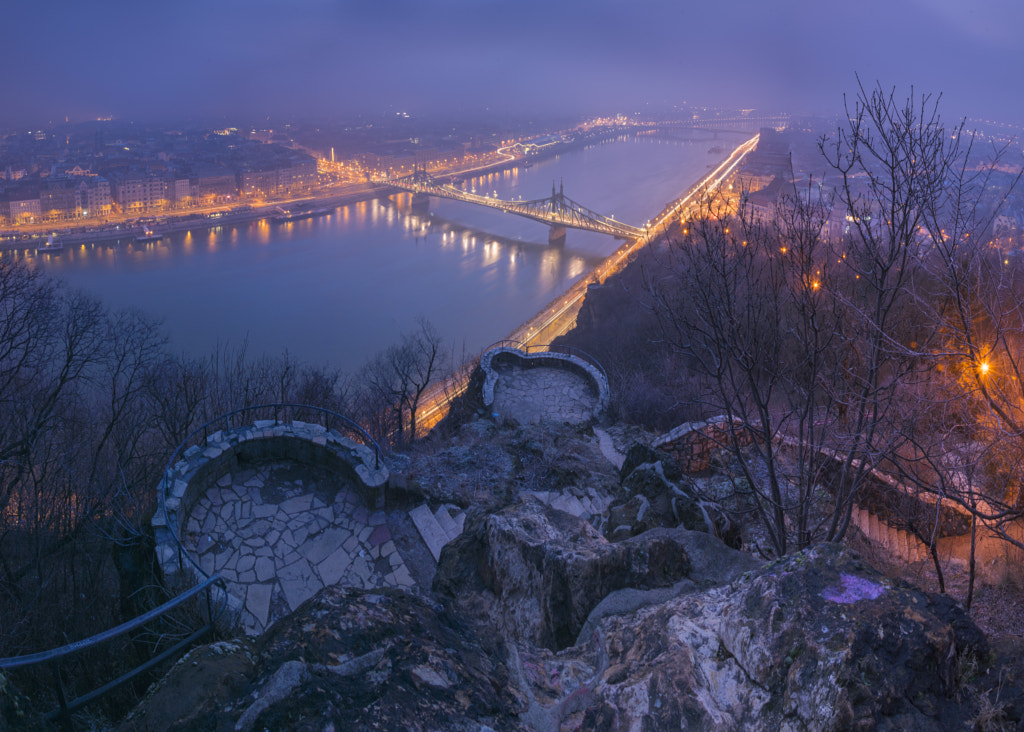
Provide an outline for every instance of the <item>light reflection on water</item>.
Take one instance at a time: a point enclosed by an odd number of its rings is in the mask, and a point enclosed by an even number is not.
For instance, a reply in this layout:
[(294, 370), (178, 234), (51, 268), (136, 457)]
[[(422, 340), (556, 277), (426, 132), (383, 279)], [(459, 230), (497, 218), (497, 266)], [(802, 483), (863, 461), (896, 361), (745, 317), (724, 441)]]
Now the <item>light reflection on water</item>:
[[(268, 220), (172, 234), (150, 244), (91, 245), (70, 247), (59, 256), (43, 255), (38, 263), (75, 287), (94, 292), (113, 307), (134, 306), (164, 318), (174, 348), (197, 354), (209, 353), (219, 341), (237, 345), (247, 338), (250, 354), (288, 352), (294, 356), (352, 371), (377, 351), (394, 342), (421, 314), (431, 320), (445, 337), (472, 352), (502, 338), (540, 310), (622, 243), (610, 237), (569, 229), (565, 249), (548, 247), (546, 225), (478, 206), (431, 198), (429, 213), (412, 212), (411, 194), (403, 193), (386, 200), (364, 201), (337, 208), (329, 215), (283, 223)], [(564, 181), (566, 194), (587, 207), (640, 226), (695, 182), (720, 156), (708, 155), (708, 147), (736, 145), (743, 137), (721, 134), (714, 143), (707, 132), (698, 142), (630, 138), (570, 152), (523, 169), (492, 173), (464, 184), (505, 199), (534, 199), (550, 195), (552, 182)]]

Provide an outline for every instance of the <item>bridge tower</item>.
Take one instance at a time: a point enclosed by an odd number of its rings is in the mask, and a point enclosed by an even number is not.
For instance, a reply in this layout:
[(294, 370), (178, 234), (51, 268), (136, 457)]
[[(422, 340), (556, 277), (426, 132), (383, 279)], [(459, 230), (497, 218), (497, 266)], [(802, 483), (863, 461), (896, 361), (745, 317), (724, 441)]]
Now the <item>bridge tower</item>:
[[(550, 211), (557, 214), (565, 209), (564, 197), (564, 180), (560, 182), (558, 191), (556, 192), (554, 180), (552, 184), (552, 195), (550, 201)], [(567, 231), (565, 226), (560, 224), (552, 224), (549, 229), (549, 245), (559, 247), (563, 247), (566, 241)]]
[[(413, 213), (424, 217), (429, 211), (429, 194), (422, 191), (417, 191), (413, 193), (411, 204), (411, 209)], [(425, 169), (415, 167), (413, 175), (414, 179), (421, 178), (426, 180), (427, 176)]]
[(418, 215), (426, 215), (429, 211), (429, 202), (430, 198), (428, 193), (423, 192), (416, 192), (412, 194), (411, 207), (412, 212)]

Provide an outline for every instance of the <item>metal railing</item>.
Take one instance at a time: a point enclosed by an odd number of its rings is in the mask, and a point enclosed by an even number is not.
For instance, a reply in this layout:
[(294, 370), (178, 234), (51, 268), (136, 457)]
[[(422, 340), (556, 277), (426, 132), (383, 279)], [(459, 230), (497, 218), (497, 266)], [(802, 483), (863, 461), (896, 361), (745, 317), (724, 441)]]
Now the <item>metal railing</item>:
[[(212, 630), (227, 604), (226, 594), (222, 594), (222, 600), (214, 613), (211, 591), (214, 585), (224, 587), (223, 579), (215, 575), (161, 605), (129, 621), (80, 641), (73, 642), (55, 649), (26, 655), (0, 659), (0, 670), (7, 671), (42, 664), (49, 665), (53, 673), (55, 690), (59, 706), (45, 715), (46, 721), (51, 722), (59, 719), (66, 730), (70, 729), (72, 713), (89, 704), (96, 701), (117, 687), (179, 653)], [(202, 627), (152, 658), (115, 679), (87, 693), (72, 699), (67, 698), (60, 666), (61, 660), (107, 643), (120, 636), (162, 617), (204, 591), (206, 595), (207, 621)]]
[[(0, 659), (0, 670), (7, 671), (45, 664), (51, 667), (54, 678), (55, 691), (59, 706), (44, 716), (48, 723), (59, 719), (66, 729), (71, 729), (71, 713), (98, 700), (117, 687), (179, 653), (215, 628), (217, 622), (226, 609), (228, 597), (224, 581), (217, 575), (209, 575), (183, 548), (175, 526), (168, 522), (168, 527), (181, 555), (186, 556), (202, 579), (193, 587), (159, 606), (117, 626), (87, 638), (47, 651)], [(90, 649), (94, 649), (146, 624), (161, 618), (203, 592), (206, 592), (206, 621), (203, 626), (169, 648), (115, 679), (87, 693), (72, 699), (68, 699), (60, 666), (61, 660)], [(330, 430), (340, 426), (359, 437), (362, 442), (374, 451), (375, 467), (379, 468), (383, 452), (375, 441), (355, 421), (331, 411), (310, 405), (279, 403), (245, 407), (214, 418), (191, 432), (176, 448), (165, 468), (158, 492), (159, 510), (166, 516), (165, 502), (168, 476), (185, 451), (200, 439), (204, 442), (213, 433), (259, 419), (272, 419), (276, 423), (311, 420), (309, 415), (315, 415), (321, 425)], [(212, 592), (215, 586), (221, 590), (218, 606), (214, 610)]]
[(536, 353), (553, 353), (571, 356), (583, 361), (596, 369), (604, 378), (608, 384), (608, 377), (604, 368), (598, 360), (586, 352), (574, 347), (560, 344), (544, 344), (540, 345), (528, 344), (511, 340), (501, 340), (484, 349), (484, 353), (497, 348), (514, 348), (527, 354)]

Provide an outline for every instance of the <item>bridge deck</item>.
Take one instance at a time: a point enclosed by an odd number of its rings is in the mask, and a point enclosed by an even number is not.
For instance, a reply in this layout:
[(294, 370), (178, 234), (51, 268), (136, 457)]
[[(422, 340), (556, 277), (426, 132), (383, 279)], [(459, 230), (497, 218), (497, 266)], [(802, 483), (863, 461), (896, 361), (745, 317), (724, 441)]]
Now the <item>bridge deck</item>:
[(442, 182), (422, 172), (418, 172), (406, 177), (388, 180), (386, 184), (403, 190), (486, 206), (548, 224), (597, 232), (627, 239), (639, 238), (645, 236), (646, 230), (614, 220), (579, 204), (553, 188), (551, 197), (526, 201), (509, 201), (493, 197), (481, 196)]

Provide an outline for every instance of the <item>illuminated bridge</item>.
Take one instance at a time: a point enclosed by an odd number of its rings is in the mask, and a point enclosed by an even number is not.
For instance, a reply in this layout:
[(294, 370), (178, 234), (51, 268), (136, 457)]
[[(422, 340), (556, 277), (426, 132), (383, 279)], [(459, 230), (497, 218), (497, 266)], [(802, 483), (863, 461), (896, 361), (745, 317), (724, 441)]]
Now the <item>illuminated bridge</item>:
[(556, 190), (553, 183), (551, 198), (522, 201), (509, 201), (468, 192), (431, 176), (424, 171), (417, 171), (409, 176), (385, 179), (385, 184), (414, 193), (414, 205), (418, 199), (425, 203), (427, 195), (483, 205), (551, 225), (549, 241), (555, 243), (565, 241), (565, 228), (574, 228), (601, 233), (624, 239), (637, 239), (645, 236), (646, 230), (623, 223), (589, 209), (567, 197), (561, 186)]

